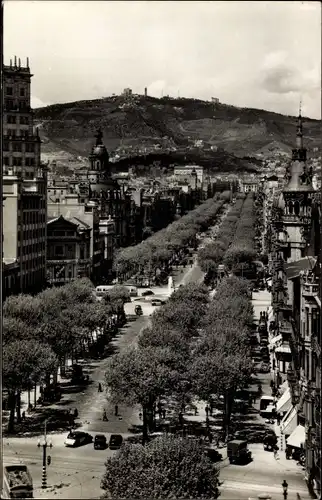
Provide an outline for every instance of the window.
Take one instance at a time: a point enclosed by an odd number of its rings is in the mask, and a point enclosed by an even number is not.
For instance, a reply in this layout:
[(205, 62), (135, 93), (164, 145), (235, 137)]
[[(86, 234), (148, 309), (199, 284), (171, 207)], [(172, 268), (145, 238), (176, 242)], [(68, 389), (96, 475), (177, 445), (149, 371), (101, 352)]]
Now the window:
[(64, 247), (62, 246), (55, 246), (55, 255), (63, 255), (64, 251)]
[(5, 151), (9, 151), (9, 142), (6, 140), (4, 140), (3, 143), (3, 150)]
[(8, 115), (7, 118), (7, 123), (10, 124), (16, 124), (16, 116), (12, 115)]
[(4, 165), (6, 166), (9, 166), (9, 157), (4, 156), (3, 161), (4, 161)]
[(8, 95), (12, 96), (13, 94), (13, 87), (6, 87), (6, 95)]
[(21, 152), (22, 150), (22, 146), (21, 142), (16, 142), (14, 143), (13, 144), (13, 152)]
[(26, 146), (26, 152), (34, 152), (35, 148), (34, 149), (34, 144), (32, 143), (27, 143)]
[(29, 117), (23, 116), (21, 116), (20, 119), (20, 124), (23, 125), (28, 125), (29, 123)]
[(28, 137), (29, 135), (29, 131), (27, 130), (20, 130), (20, 136), (23, 137)]
[(25, 97), (26, 93), (25, 95), (25, 88), (20, 88), (20, 97)]
[(6, 99), (5, 103), (7, 111), (8, 110), (12, 110), (14, 107), (13, 100), (11, 99)]
[(22, 158), (20, 158), (14, 157), (13, 160), (13, 166), (22, 166)]

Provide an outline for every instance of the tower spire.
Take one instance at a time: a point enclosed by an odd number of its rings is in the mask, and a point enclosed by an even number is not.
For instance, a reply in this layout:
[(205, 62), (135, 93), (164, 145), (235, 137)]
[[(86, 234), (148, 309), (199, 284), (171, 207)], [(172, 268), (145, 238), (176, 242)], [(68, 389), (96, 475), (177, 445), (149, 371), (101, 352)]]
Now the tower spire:
[(303, 128), (301, 110), (302, 106), (302, 102), (300, 99), (299, 107), (299, 111), (297, 128), (296, 137), (296, 148), (299, 149), (303, 149)]

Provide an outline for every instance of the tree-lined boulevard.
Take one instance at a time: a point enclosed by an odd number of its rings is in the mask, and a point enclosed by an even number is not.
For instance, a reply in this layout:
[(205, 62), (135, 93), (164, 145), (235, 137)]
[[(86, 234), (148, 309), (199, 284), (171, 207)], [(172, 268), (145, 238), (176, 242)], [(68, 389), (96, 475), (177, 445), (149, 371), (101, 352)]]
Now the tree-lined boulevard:
[[(111, 499), (144, 498), (217, 498), (248, 498), (267, 491), (276, 500), (283, 499), (281, 484), (286, 474), (289, 484), (289, 499), (308, 498), (302, 477), (293, 464), (263, 450), (261, 438), (267, 426), (258, 413), (258, 382), (263, 393), (270, 393), (269, 374), (254, 373), (250, 339), (258, 313), (249, 282), (237, 276), (241, 264), (250, 268), (258, 253), (253, 250), (257, 217), (254, 195), (239, 195), (234, 204), (229, 203), (230, 197), (225, 193), (222, 200), (215, 199), (200, 211), (199, 218), (207, 213), (208, 220), (179, 241), (182, 246), (194, 244), (193, 265), (178, 269), (174, 275), (175, 291), (170, 295), (167, 286), (149, 288), (167, 300), (161, 307), (143, 307), (143, 317), (133, 317), (133, 304), (146, 304), (146, 299), (141, 295), (131, 303), (126, 289), (118, 284), (98, 303), (91, 283), (84, 279), (62, 288), (47, 290), (36, 297), (20, 296), (7, 299), (4, 308), (5, 319), (4, 352), (4, 385), (9, 395), (9, 434), (4, 439), (5, 460), (20, 460), (27, 464), (34, 478), (36, 498), (97, 498), (101, 495)], [(41, 490), (42, 456), (36, 442), (42, 431), (45, 413), (49, 416), (75, 408), (79, 411), (74, 423), (76, 429), (105, 435), (122, 434), (125, 444), (119, 451), (95, 450), (91, 444), (73, 449), (64, 446), (69, 424), (47, 427), (54, 446), (50, 449), (51, 463), (47, 468), (49, 488)], [(32, 393), (34, 385), (54, 386), (58, 377), (63, 397), (38, 408), (23, 418), (25, 391)], [(226, 443), (239, 432), (247, 433), (253, 460), (243, 466), (230, 464), (227, 458)], [(83, 372), (90, 380), (70, 384), (69, 359), (83, 367)], [(163, 271), (168, 271), (186, 255), (178, 246)], [(142, 272), (141, 265), (151, 261), (151, 249), (147, 254), (150, 259), (141, 261), (142, 253), (133, 247), (131, 257), (141, 256), (136, 272)], [(207, 454), (209, 449), (217, 449), (222, 456), (221, 460), (211, 460)], [(223, 262), (227, 270), (224, 277), (218, 279), (217, 268)], [(212, 241), (205, 240), (198, 245), (198, 235), (205, 230)], [(161, 264), (159, 255), (152, 270), (156, 277)], [(206, 272), (211, 279), (211, 288), (202, 283)], [(105, 408), (108, 420), (101, 419)], [(215, 293), (208, 293), (215, 286)]]

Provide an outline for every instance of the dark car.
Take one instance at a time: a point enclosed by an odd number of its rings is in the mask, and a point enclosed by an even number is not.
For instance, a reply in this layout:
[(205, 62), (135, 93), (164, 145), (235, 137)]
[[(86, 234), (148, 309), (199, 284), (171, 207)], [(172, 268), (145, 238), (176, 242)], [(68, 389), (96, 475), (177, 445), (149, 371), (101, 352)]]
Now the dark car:
[(93, 437), (89, 434), (85, 432), (77, 431), (73, 431), (68, 434), (68, 435), (64, 442), (65, 446), (70, 447), (75, 447), (87, 444), (92, 442), (93, 441)]
[(105, 436), (101, 434), (97, 434), (94, 439), (94, 449), (96, 449), (103, 450), (107, 448), (107, 440)]
[(154, 292), (151, 290), (147, 290), (143, 292), (142, 291), (142, 296), (150, 296), (154, 295)]
[(236, 463), (236, 464), (249, 462), (251, 459), (251, 453), (248, 448), (248, 444), (246, 440), (234, 440), (227, 443), (227, 453), (230, 464)]
[(123, 442), (123, 438), (121, 435), (117, 434), (112, 434), (110, 437), (109, 443), (109, 447), (111, 450), (115, 450), (120, 448)]
[(152, 299), (151, 304), (153, 306), (160, 306), (166, 303), (164, 302), (166, 301), (159, 299)]

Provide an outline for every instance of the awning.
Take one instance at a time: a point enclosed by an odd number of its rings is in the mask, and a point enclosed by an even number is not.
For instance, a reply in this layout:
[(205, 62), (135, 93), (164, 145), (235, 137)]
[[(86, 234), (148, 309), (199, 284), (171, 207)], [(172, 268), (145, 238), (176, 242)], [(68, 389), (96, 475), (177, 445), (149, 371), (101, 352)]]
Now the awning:
[(276, 409), (277, 413), (284, 413), (288, 411), (292, 405), (291, 401), (291, 397), (290, 390), (288, 387), (287, 389), (278, 400), (277, 403)]
[(280, 346), (275, 349), (275, 353), (291, 354), (291, 350), (289, 345), (285, 344)]
[(291, 407), (290, 409), (285, 415), (281, 423), (281, 429), (284, 434), (290, 436), (291, 434), (295, 429), (297, 425), (297, 411), (295, 407)]
[(284, 393), (289, 387), (288, 382), (286, 379), (283, 383), (278, 389), (280, 393), (280, 394), (284, 394)]
[(275, 336), (270, 338), (269, 343), (272, 345), (278, 344), (277, 343), (282, 341), (282, 335), (277, 335)]
[(292, 433), (287, 439), (286, 441), (288, 446), (294, 447), (297, 448), (303, 448), (305, 444), (305, 437), (306, 439), (305, 432), (305, 427), (301, 425), (298, 425)]

